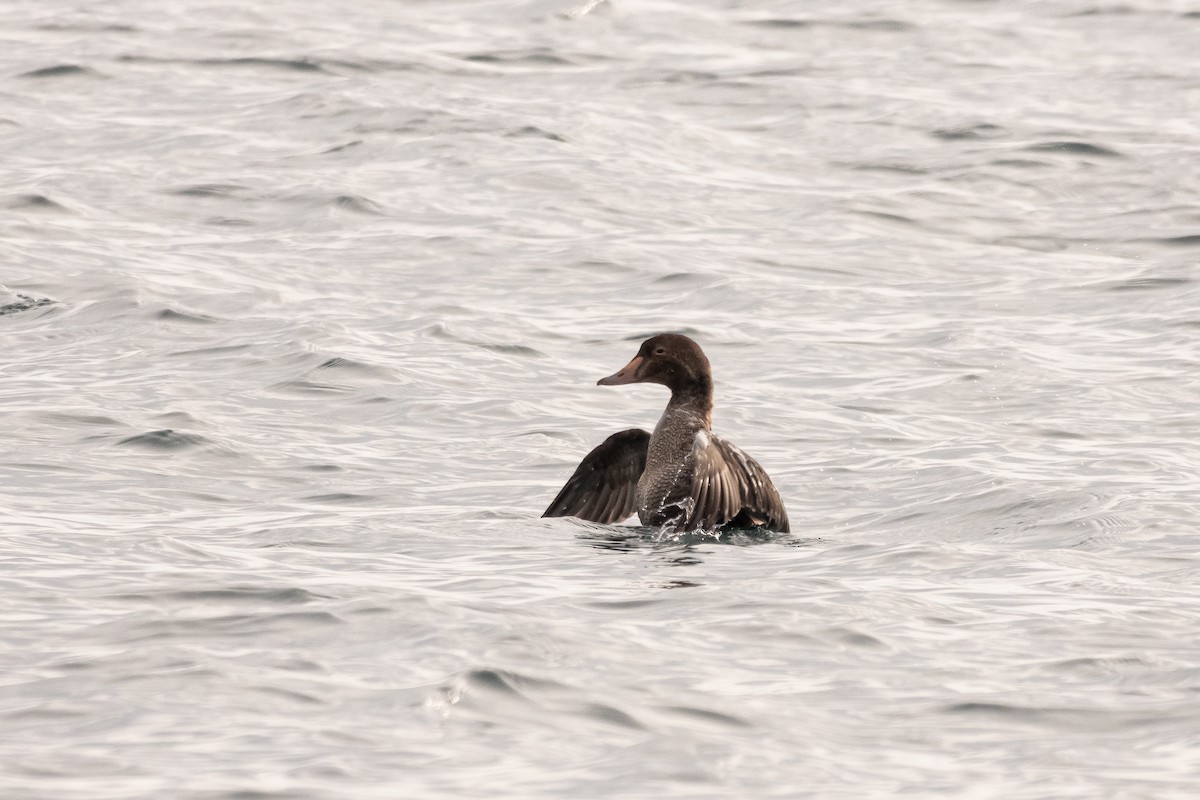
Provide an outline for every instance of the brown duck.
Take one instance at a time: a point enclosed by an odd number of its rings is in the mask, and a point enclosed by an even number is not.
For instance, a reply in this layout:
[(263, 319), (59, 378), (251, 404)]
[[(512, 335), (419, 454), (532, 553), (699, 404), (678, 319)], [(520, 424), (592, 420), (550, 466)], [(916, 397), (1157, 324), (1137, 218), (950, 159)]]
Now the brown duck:
[(615, 433), (587, 455), (542, 516), (570, 516), (605, 524), (620, 522), (636, 512), (642, 524), (676, 532), (725, 528), (760, 528), (787, 533), (790, 525), (780, 495), (763, 468), (735, 445), (711, 433), (713, 386), (709, 361), (697, 343), (682, 334), (659, 334), (645, 341), (632, 361), (617, 373), (598, 381), (598, 385), (619, 385), (640, 382), (661, 383), (671, 390), (670, 400), (652, 435), (638, 428)]

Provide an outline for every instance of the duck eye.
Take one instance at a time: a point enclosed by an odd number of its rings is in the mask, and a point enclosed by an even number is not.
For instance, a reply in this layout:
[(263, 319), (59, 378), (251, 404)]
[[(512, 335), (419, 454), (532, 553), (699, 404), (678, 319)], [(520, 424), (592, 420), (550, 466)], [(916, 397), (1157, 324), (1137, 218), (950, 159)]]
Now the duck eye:
[(660, 347), (655, 350), (655, 355), (661, 355), (666, 353), (665, 348)]

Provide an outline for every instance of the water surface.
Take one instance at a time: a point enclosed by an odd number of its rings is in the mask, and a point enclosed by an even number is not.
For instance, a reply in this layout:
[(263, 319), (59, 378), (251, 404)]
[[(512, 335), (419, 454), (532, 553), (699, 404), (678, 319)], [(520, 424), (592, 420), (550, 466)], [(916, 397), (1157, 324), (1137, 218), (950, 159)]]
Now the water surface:
[[(5, 797), (69, 799), (728, 797), (1193, 798), (1200, 773), (1198, 338), (1200, 331), (1200, 15), (1184, 3), (700, 0), (159, 4), (14, 3), (0, 10), (0, 118), (5, 180), (0, 193), (0, 403), (7, 426), (0, 452), (0, 649), (0, 791)], [(660, 387), (596, 388), (650, 333), (680, 330), (702, 342), (717, 372), (716, 428), (763, 462), (783, 493), (796, 536), (778, 541), (658, 541), (635, 530), (537, 518), (584, 453), (614, 430), (653, 424), (666, 398)]]

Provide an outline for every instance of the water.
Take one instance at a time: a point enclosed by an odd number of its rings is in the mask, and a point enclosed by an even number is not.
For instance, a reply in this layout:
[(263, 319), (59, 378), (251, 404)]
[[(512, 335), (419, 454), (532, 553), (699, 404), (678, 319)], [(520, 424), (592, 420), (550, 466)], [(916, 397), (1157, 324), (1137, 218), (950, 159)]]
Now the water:
[[(12, 798), (107, 798), (712, 797), (1192, 798), (1200, 775), (1198, 336), (1200, 332), (1200, 15), (1184, 2), (819, 3), (656, 0), (396, 3), (17, 3), (1, 7), (0, 402), (6, 425), (0, 452), (1, 795)], [(763, 463), (782, 491), (796, 535), (783, 541), (683, 542), (538, 515), (586, 451), (614, 430), (653, 424), (666, 398), (659, 387), (596, 388), (651, 332), (686, 331), (703, 343), (717, 371), (716, 428)]]

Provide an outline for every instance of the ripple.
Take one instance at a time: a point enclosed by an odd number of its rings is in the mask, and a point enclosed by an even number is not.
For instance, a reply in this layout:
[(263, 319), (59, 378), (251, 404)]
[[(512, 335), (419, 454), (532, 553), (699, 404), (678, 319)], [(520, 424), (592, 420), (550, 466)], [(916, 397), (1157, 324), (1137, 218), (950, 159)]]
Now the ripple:
[(375, 502), (376, 498), (366, 495), (342, 492), (308, 496), (302, 499), (306, 502), (321, 504), (346, 505), (351, 505)]
[(5, 199), (5, 206), (14, 209), (24, 209), (36, 211), (50, 211), (65, 212), (69, 210), (59, 203), (42, 194), (19, 194), (10, 196)]
[(276, 392), (306, 396), (348, 394), (356, 391), (355, 387), (331, 384), (301, 379), (284, 381), (270, 385), (269, 389)]
[(314, 695), (308, 693), (272, 686), (260, 686), (250, 687), (258, 693), (278, 698), (308, 706), (321, 705), (326, 705), (325, 701)]
[(559, 728), (593, 730), (646, 731), (648, 727), (634, 715), (610, 701), (589, 698), (587, 692), (570, 685), (509, 670), (489, 669), (477, 669), (466, 672), (461, 678), (440, 688), (441, 701), (452, 707), (473, 707), (474, 712), (496, 720), (527, 720), (540, 726), (549, 725)]
[(132, 25), (119, 23), (63, 22), (52, 22), (50, 23), (39, 23), (33, 27), (37, 30), (63, 32), (104, 33), (108, 32), (119, 33), (136, 33), (142, 30)]
[(436, 323), (426, 328), (423, 332), (434, 338), (450, 341), (493, 352), (511, 355), (539, 358), (545, 358), (544, 353), (527, 345), (481, 341), (455, 333), (446, 323)]
[(472, 54), (466, 56), (462, 59), (469, 62), (509, 66), (533, 66), (542, 67), (549, 66), (553, 67), (574, 66), (572, 61), (555, 52), (549, 48), (535, 47), (535, 48), (500, 51), (491, 51)]
[(626, 611), (631, 610), (643, 610), (663, 603), (668, 601), (667, 596), (654, 596), (640, 599), (595, 601), (589, 605), (595, 608)]
[(647, 730), (646, 726), (641, 723), (631, 715), (607, 704), (601, 703), (587, 703), (581, 708), (580, 713), (594, 720), (613, 725), (637, 731)]
[(215, 68), (243, 68), (311, 74), (315, 73), (328, 74), (335, 74), (324, 66), (323, 62), (309, 58), (276, 58), (252, 56), (225, 58), (168, 58), (140, 55), (123, 55), (117, 59), (126, 62), (157, 63), (167, 63), (191, 65)]
[(217, 634), (224, 636), (244, 637), (257, 636), (272, 632), (287, 632), (308, 631), (345, 625), (345, 621), (335, 614), (324, 611), (281, 611), (275, 612), (233, 614), (177, 619), (151, 620), (139, 625), (131, 633), (134, 640), (159, 640), (193, 636), (206, 636)]
[(813, 27), (816, 23), (812, 20), (788, 18), (765, 18), (761, 19), (742, 20), (740, 24), (748, 26), (782, 30), (795, 30)]
[(87, 67), (75, 64), (60, 64), (29, 71), (18, 75), (19, 78), (40, 79), (67, 77), (91, 77), (95, 78), (104, 77), (101, 73)]
[(321, 151), (321, 155), (325, 155), (342, 152), (360, 147), (364, 144), (364, 141), (360, 139), (355, 139), (326, 149)]
[(332, 203), (336, 208), (357, 213), (373, 215), (383, 215), (383, 208), (377, 203), (367, 198), (353, 195), (339, 195), (332, 200)]
[(824, 632), (825, 636), (841, 644), (857, 648), (880, 649), (889, 649), (886, 644), (875, 637), (850, 628), (833, 628)]
[(559, 142), (566, 142), (565, 138), (557, 134), (535, 126), (525, 126), (506, 132), (505, 136), (511, 138), (539, 138)]
[(38, 298), (18, 293), (14, 293), (10, 296), (13, 298), (10, 302), (0, 306), (0, 316), (11, 315), (47, 306), (54, 305), (56, 301), (44, 297)]
[(4, 718), (10, 722), (33, 721), (37, 722), (70, 720), (88, 716), (88, 711), (82, 710), (40, 707), (42, 708), (30, 708), (4, 712)]
[(1200, 246), (1200, 234), (1194, 234), (1190, 235), (1185, 235), (1169, 237), (1163, 237), (1140, 240), (1143, 241), (1173, 247), (1191, 248)]
[(181, 452), (211, 445), (214, 443), (199, 434), (192, 434), (180, 432), (173, 429), (161, 429), (146, 432), (120, 440), (117, 445), (167, 452)]
[(910, 32), (917, 28), (912, 24), (901, 20), (887, 19), (864, 19), (862, 20), (839, 20), (831, 24), (852, 29), (873, 31), (896, 32)]
[(251, 350), (254, 346), (247, 344), (238, 344), (234, 345), (224, 345), (191, 349), (170, 352), (166, 355), (173, 357), (218, 356), (225, 356), (239, 354)]
[(1032, 152), (1049, 152), (1110, 158), (1124, 158), (1122, 154), (1113, 149), (1080, 141), (1049, 141), (1026, 146), (1022, 149)]
[(247, 191), (247, 187), (239, 184), (221, 183), (205, 183), (186, 186), (171, 190), (167, 193), (181, 196), (192, 197), (231, 197)]
[(1106, 290), (1116, 292), (1141, 291), (1176, 288), (1193, 283), (1192, 279), (1177, 277), (1163, 277), (1159, 278), (1147, 277), (1126, 280), (1108, 286)]
[(154, 318), (164, 322), (194, 325), (207, 325), (220, 322), (218, 318), (202, 314), (179, 311), (170, 308), (166, 308), (159, 311), (154, 314)]
[(660, 706), (661, 710), (688, 718), (690, 720), (695, 720), (707, 723), (712, 723), (722, 727), (745, 728), (751, 728), (755, 727), (752, 723), (739, 717), (710, 710), (686, 706)]
[(854, 213), (890, 222), (895, 222), (904, 225), (915, 225), (919, 224), (915, 219), (902, 215), (893, 213), (870, 210), (858, 210)]
[(1051, 428), (1044, 428), (1037, 431), (1039, 436), (1055, 439), (1066, 440), (1085, 440), (1089, 437), (1081, 433)]
[(535, 678), (511, 671), (492, 669), (475, 669), (467, 672), (464, 677), (468, 685), (475, 687), (522, 697), (527, 690), (535, 689), (563, 689), (566, 685), (550, 680)]
[(113, 599), (140, 601), (158, 603), (164, 600), (179, 601), (188, 603), (226, 601), (253, 601), (287, 605), (304, 604), (326, 599), (327, 596), (314, 593), (300, 587), (267, 587), (248, 585), (230, 586), (213, 589), (182, 590), (157, 594), (125, 594), (115, 595)]
[(116, 427), (124, 425), (120, 421), (110, 416), (96, 415), (84, 413), (58, 412), (50, 412), (43, 415), (47, 420), (62, 424), (87, 425), (93, 426)]
[(916, 29), (912, 24), (900, 20), (888, 19), (821, 19), (773, 18), (742, 20), (740, 24), (748, 26), (778, 30), (802, 30), (821, 26), (854, 30), (892, 32), (908, 32)]
[(988, 123), (979, 123), (972, 125), (956, 128), (944, 128), (931, 131), (932, 136), (947, 141), (978, 140), (991, 140), (1003, 138), (1009, 135), (1009, 131), (1001, 126)]
[(905, 175), (925, 175), (930, 173), (929, 169), (909, 164), (887, 163), (844, 162), (836, 164), (854, 171), (891, 173)]
[(1105, 731), (1123, 731), (1148, 725), (1169, 725), (1174, 723), (1174, 715), (1144, 713), (1127, 710), (1039, 706), (1030, 706), (993, 702), (965, 702), (946, 706), (941, 711), (946, 714), (984, 717), (999, 722), (1009, 722), (1069, 731), (1089, 733)]
[(1054, 166), (1048, 162), (1030, 159), (1003, 158), (1005, 159), (996, 159), (990, 162), (993, 166), (1008, 167), (1012, 167), (1020, 169), (1042, 169)]
[(1154, 665), (1142, 658), (1135, 656), (1121, 656), (1117, 657), (1078, 657), (1065, 659), (1047, 664), (1045, 668), (1057, 671), (1072, 672), (1078, 672), (1091, 675), (1120, 674), (1134, 672), (1139, 672), (1150, 668)]
[(287, 59), (256, 57), (238, 57), (236, 58), (220, 58), (198, 59), (194, 63), (207, 66), (226, 67), (264, 67), (272, 69), (305, 73), (325, 73), (329, 72), (319, 62), (306, 58)]
[(349, 374), (390, 379), (394, 377), (392, 371), (375, 364), (371, 364), (353, 359), (334, 356), (317, 365), (316, 370), (325, 371), (343, 372)]

